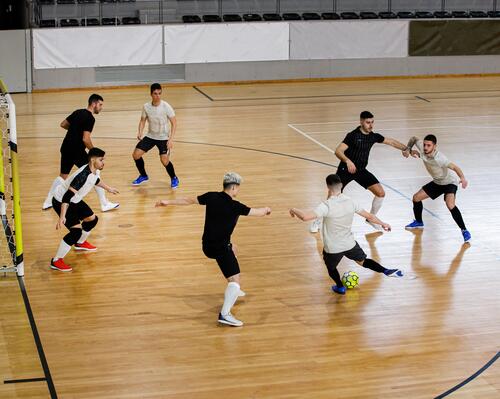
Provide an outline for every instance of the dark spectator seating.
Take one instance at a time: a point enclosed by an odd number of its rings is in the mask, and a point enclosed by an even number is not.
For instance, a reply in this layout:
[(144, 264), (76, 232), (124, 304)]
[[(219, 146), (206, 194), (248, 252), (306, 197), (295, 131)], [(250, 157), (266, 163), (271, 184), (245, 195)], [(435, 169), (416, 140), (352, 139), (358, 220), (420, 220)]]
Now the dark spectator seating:
[(301, 18), (299, 14), (295, 13), (284, 13), (283, 16), (283, 20), (301, 20)]
[(201, 18), (197, 15), (184, 15), (182, 18), (183, 22), (186, 23), (201, 23)]
[(59, 22), (59, 26), (62, 27), (75, 27), (79, 26), (78, 20), (76, 19), (60, 19)]
[(93, 4), (97, 3), (97, 0), (77, 0), (78, 4)]
[(39, 4), (42, 5), (52, 5), (56, 2), (53, 0), (39, 0)]
[(75, 0), (57, 0), (57, 4), (60, 5), (71, 4), (75, 4)]
[(317, 13), (312, 13), (312, 12), (310, 13), (304, 13), (302, 14), (302, 18), (305, 20), (321, 20), (321, 16)]
[(224, 14), (223, 16), (223, 20), (226, 22), (238, 22), (242, 21), (242, 19), (240, 15), (238, 14)]
[(488, 13), (487, 13), (490, 18), (500, 18), (500, 11), (488, 11)]
[(448, 18), (452, 18), (452, 14), (446, 11), (435, 11), (433, 14), (435, 18), (445, 19)]
[(378, 19), (378, 15), (376, 13), (372, 12), (360, 12), (360, 18), (363, 19)]
[(81, 26), (99, 26), (100, 24), (100, 22), (98, 18), (86, 18), (82, 19), (81, 20)]
[(273, 13), (266, 13), (262, 16), (265, 21), (281, 21), (282, 19), (282, 18), (279, 14)]
[(453, 18), (469, 18), (470, 16), (468, 12), (462, 11), (452, 11), (452, 13), (451, 13)]
[(359, 15), (357, 13), (353, 12), (343, 12), (340, 14), (342, 19), (349, 20), (354, 20), (359, 19)]
[(101, 23), (103, 26), (120, 25), (121, 23), (120, 19), (115, 17), (110, 18), (108, 17), (104, 17), (103, 19), (102, 17)]
[(397, 15), (393, 12), (379, 12), (379, 14), (378, 14), (381, 19), (396, 19), (397, 17)]
[(124, 25), (128, 25), (141, 24), (140, 18), (136, 17), (123, 17), (122, 20), (122, 24)]
[(431, 12), (423, 11), (417, 11), (415, 14), (416, 18), (421, 19), (429, 19), (434, 18), (434, 16)]
[(42, 28), (54, 27), (56, 26), (56, 22), (55, 19), (43, 19), (45, 20), (40, 20), (40, 22), (39, 26)]
[(258, 14), (250, 13), (248, 14), (243, 14), (243, 20), (249, 22), (257, 21), (261, 21), (262, 19), (262, 17)]
[(398, 18), (403, 19), (411, 19), (415, 18), (415, 14), (412, 12), (402, 11), (397, 13)]
[(321, 16), (323, 20), (339, 20), (340, 18), (340, 17), (337, 13), (331, 12), (325, 12), (327, 13), (322, 13)]
[(216, 23), (221, 22), (221, 17), (218, 15), (210, 14), (206, 14), (208, 15), (203, 15), (202, 18), (203, 22), (212, 23)]
[(118, 1), (116, 0), (100, 0), (101, 3), (115, 3)]
[(481, 11), (470, 11), (470, 13), (469, 13), (471, 18), (487, 18), (488, 16), (485, 12)]

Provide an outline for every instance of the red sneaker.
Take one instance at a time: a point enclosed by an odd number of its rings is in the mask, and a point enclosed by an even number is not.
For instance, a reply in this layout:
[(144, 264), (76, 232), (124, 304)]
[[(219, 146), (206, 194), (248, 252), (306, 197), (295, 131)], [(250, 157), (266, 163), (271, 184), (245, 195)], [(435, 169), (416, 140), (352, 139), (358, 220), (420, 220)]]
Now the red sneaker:
[(79, 243), (74, 244), (74, 248), (75, 250), (88, 251), (96, 251), (97, 249), (97, 247), (92, 245), (88, 241), (84, 241), (84, 242), (79, 244)]
[(68, 272), (72, 271), (72, 267), (64, 263), (63, 259), (61, 258), (56, 261), (53, 260), (55, 259), (51, 259), (51, 265), (50, 267), (55, 270), (58, 270), (64, 272)]

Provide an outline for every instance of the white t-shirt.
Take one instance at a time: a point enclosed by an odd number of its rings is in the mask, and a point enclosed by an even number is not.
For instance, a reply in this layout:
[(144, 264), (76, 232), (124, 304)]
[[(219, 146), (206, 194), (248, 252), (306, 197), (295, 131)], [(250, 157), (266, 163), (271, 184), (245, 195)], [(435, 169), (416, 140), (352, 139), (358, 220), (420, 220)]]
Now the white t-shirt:
[(70, 203), (79, 203), (100, 180), (100, 170), (96, 170), (95, 173), (92, 173), (88, 164), (81, 167), (73, 174), (62, 183), (57, 186), (54, 192), (54, 197), (57, 201), (62, 202), (63, 197), (70, 187), (71, 187), (78, 192), (71, 198)]
[(144, 104), (141, 118), (147, 118), (148, 122), (148, 129), (146, 136), (152, 139), (159, 140), (169, 140), (170, 128), (169, 118), (175, 117), (175, 113), (172, 107), (165, 101), (162, 100), (158, 106), (154, 106), (151, 102)]
[(439, 151), (436, 150), (433, 154), (429, 156), (424, 153), (423, 148), (423, 141), (419, 139), (416, 143), (416, 147), (419, 149), (421, 159), (422, 159), (427, 170), (433, 179), (434, 182), (439, 185), (444, 185), (453, 184), (458, 185), (459, 181), (457, 176), (453, 173), (451, 171), (448, 167), (451, 163), (445, 155)]
[(337, 196), (331, 196), (328, 200), (324, 201), (315, 208), (314, 212), (319, 218), (323, 218), (322, 232), (322, 236), (324, 247), (324, 251), (328, 253), (340, 253), (351, 249), (355, 246), (356, 242), (351, 230), (352, 228), (353, 217), (355, 213), (363, 209), (350, 198), (342, 193)]

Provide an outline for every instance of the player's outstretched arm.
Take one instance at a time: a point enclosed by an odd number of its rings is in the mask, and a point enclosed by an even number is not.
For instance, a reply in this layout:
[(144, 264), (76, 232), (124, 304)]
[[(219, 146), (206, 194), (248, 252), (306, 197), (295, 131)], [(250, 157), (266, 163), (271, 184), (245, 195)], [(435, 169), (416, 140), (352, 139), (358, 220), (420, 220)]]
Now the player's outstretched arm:
[(309, 221), (314, 220), (318, 218), (318, 216), (314, 211), (310, 210), (306, 210), (306, 211), (295, 208), (291, 208), (290, 210), (289, 208), (289, 212), (292, 217), (296, 217), (303, 221)]
[(259, 217), (269, 215), (271, 214), (271, 208), (269, 207), (265, 207), (261, 208), (251, 208), (249, 213), (248, 216), (255, 216)]
[(413, 150), (413, 146), (416, 144), (419, 139), (415, 136), (412, 136), (409, 140), (405, 149), (403, 149), (403, 156), (407, 158), (411, 155), (412, 157), (417, 158), (421, 155), (420, 154), (417, 150)]
[(403, 151), (408, 147), (404, 145), (404, 144), (393, 138), (385, 137), (383, 143), (384, 144), (391, 146), (402, 151)]
[(453, 163), (448, 164), (448, 168), (452, 170), (457, 174), (460, 179), (460, 183), (461, 183), (463, 189), (464, 189), (468, 186), (468, 182), (465, 177), (460, 167)]
[(95, 185), (102, 188), (108, 192), (114, 194), (118, 194), (119, 192), (117, 189), (110, 186), (109, 186), (102, 181), (99, 181), (99, 183)]
[(381, 226), (386, 231), (391, 231), (391, 226), (388, 224), (382, 221), (377, 217), (373, 214), (364, 210), (362, 210), (357, 212), (357, 214), (363, 217), (369, 221), (369, 222), (377, 224)]
[(164, 207), (174, 205), (191, 205), (196, 204), (199, 202), (195, 199), (193, 198), (189, 198), (185, 197), (187, 198), (183, 198), (164, 200), (160, 200), (156, 202), (155, 207)]

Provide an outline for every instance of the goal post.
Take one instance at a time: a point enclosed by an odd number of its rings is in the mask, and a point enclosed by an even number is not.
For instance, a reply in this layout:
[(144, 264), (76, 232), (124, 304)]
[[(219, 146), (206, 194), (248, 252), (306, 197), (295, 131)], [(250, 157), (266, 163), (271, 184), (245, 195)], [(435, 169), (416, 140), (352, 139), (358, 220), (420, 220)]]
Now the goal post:
[(0, 214), (4, 234), (0, 234), (0, 272), (16, 272), (18, 276), (24, 276), (23, 247), (21, 218), (20, 195), (20, 187), (18, 157), (16, 114), (15, 104), (4, 83), (0, 78), (0, 125), (1, 139), (0, 162)]

